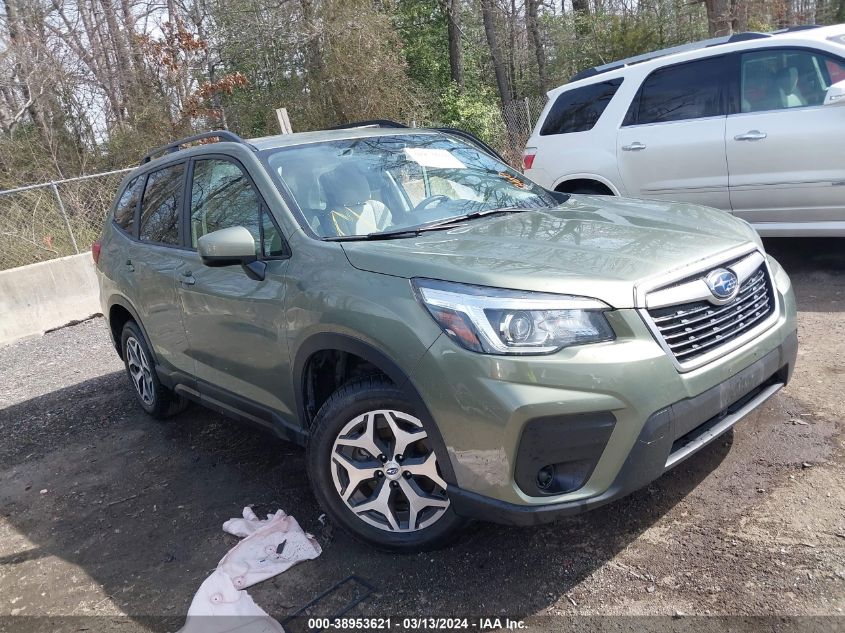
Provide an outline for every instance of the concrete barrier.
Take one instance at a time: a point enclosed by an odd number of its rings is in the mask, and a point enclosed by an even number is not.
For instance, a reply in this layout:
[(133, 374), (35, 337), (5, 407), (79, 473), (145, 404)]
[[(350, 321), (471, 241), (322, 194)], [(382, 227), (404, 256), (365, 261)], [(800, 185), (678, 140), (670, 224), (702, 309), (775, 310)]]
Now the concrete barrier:
[(101, 312), (97, 280), (91, 252), (80, 254), (6, 270), (0, 272), (0, 345), (43, 333), (74, 321), (86, 319)]

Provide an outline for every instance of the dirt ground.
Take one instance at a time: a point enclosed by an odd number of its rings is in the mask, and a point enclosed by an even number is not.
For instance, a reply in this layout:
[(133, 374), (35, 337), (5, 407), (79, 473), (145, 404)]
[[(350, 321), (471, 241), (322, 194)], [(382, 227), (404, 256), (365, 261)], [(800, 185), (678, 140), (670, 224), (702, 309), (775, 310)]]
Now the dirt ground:
[[(312, 615), (331, 615), (354, 598), (366, 597), (350, 614), (372, 616), (506, 616), (541, 623), (560, 615), (637, 615), (842, 616), (845, 602), (845, 243), (841, 240), (771, 240), (766, 245), (792, 275), (800, 309), (799, 360), (793, 382), (729, 434), (643, 490), (604, 508), (547, 526), (521, 529), (479, 524), (450, 549), (421, 555), (395, 556), (373, 551), (320, 522), (320, 511), (307, 484), (302, 450), (195, 406), (168, 424), (151, 421), (136, 405), (101, 318), (0, 349), (0, 630), (21, 630), (34, 621), (1, 616), (97, 616), (72, 630), (173, 630), (180, 625), (195, 590), (235, 540), (221, 531), (221, 524), (248, 504), (263, 512), (283, 508), (320, 539), (324, 554), (250, 590), (256, 602), (280, 620), (341, 582), (307, 612)], [(842, 630), (843, 617), (809, 621)]]

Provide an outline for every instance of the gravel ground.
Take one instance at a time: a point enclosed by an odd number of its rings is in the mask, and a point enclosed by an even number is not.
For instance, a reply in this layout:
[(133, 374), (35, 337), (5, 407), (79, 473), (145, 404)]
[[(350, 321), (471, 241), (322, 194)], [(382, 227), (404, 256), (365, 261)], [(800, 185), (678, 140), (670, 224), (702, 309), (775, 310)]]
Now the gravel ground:
[[(423, 555), (395, 556), (374, 552), (318, 521), (320, 512), (308, 487), (302, 450), (195, 406), (168, 424), (149, 420), (136, 404), (100, 318), (0, 349), (0, 630), (20, 630), (31, 621), (1, 616), (110, 616), (76, 628), (103, 628), (105, 622), (122, 623), (120, 630), (173, 630), (181, 622), (195, 590), (235, 540), (220, 531), (221, 523), (251, 503), (261, 512), (284, 508), (320, 539), (324, 554), (250, 590), (257, 603), (280, 619), (353, 574), (374, 588), (352, 615), (480, 615), (522, 617), (541, 624), (544, 616), (605, 614), (787, 616), (842, 615), (845, 604), (845, 435), (845, 252), (838, 240), (768, 241), (767, 246), (792, 274), (800, 307), (800, 356), (793, 382), (729, 434), (644, 490), (604, 508), (547, 526), (521, 529), (479, 524), (450, 549)], [(316, 604), (309, 614), (327, 615), (366, 588), (349, 580)], [(809, 620), (822, 628), (843, 626), (843, 618)]]

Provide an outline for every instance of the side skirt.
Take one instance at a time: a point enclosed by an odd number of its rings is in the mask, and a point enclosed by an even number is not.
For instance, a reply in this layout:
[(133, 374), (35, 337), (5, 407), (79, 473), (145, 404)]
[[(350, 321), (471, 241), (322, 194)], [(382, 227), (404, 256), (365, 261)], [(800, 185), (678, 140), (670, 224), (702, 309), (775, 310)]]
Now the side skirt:
[(162, 383), (176, 393), (184, 397), (230, 418), (270, 432), (281, 439), (305, 446), (309, 435), (298, 425), (285, 418), (274, 410), (246, 399), (238, 395), (177, 371), (170, 372), (157, 364), (156, 371)]

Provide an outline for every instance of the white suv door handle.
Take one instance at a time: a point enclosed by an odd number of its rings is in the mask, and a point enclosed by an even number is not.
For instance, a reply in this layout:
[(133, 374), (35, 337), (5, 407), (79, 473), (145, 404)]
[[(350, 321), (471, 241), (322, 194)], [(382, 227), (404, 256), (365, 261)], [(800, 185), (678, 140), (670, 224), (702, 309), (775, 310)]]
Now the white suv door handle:
[(634, 142), (630, 144), (622, 146), (622, 151), (638, 151), (646, 149), (646, 145), (640, 142)]
[(739, 141), (752, 141), (761, 140), (767, 138), (767, 134), (756, 130), (751, 130), (746, 133), (734, 136), (734, 140)]

